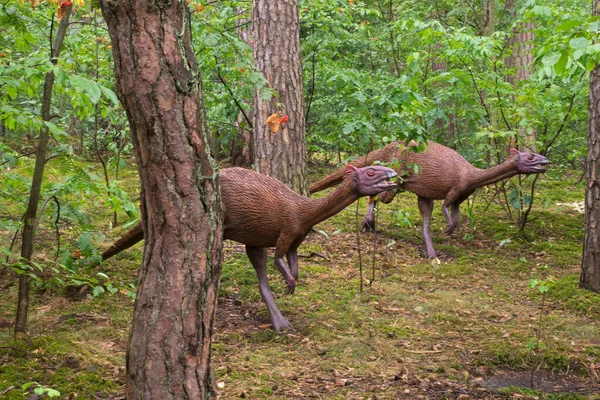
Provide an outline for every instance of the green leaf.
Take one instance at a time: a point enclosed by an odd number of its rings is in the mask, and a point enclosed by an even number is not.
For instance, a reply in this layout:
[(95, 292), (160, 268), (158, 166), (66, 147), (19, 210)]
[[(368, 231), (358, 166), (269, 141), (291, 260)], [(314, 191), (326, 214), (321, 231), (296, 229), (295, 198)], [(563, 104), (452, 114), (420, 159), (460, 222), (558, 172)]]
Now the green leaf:
[(569, 30), (577, 26), (583, 25), (583, 21), (577, 20), (569, 20), (556, 27), (555, 30), (556, 32), (565, 31)]
[(324, 236), (324, 237), (329, 238), (329, 236), (324, 230), (318, 229), (317, 228), (317, 232), (318, 232)]
[(61, 395), (59, 391), (56, 390), (51, 388), (47, 388), (46, 393), (48, 397), (57, 397)]
[(550, 52), (552, 53), (547, 53), (542, 59), (542, 63), (546, 66), (552, 67), (553, 66), (558, 62), (561, 56), (561, 53), (555, 52)]
[(540, 280), (536, 279), (530, 279), (529, 282), (528, 287), (531, 288), (535, 288), (540, 282)]
[(557, 74), (561, 74), (564, 71), (568, 61), (568, 55), (566, 51), (562, 51), (564, 52), (561, 52), (561, 56), (557, 63), (553, 66)]
[(105, 292), (105, 291), (104, 287), (100, 286), (94, 286), (93, 291), (93, 297), (96, 297), (101, 294)]
[(583, 37), (579, 37), (571, 39), (569, 43), (570, 47), (576, 50), (586, 50), (589, 44), (589, 42), (587, 38)]
[(107, 280), (109, 280), (109, 277), (104, 273), (100, 272), (99, 271), (96, 275), (101, 277)]
[(55, 80), (57, 84), (62, 86), (66, 80), (67, 76), (64, 72), (63, 69), (57, 66), (55, 66), (54, 69)]
[(23, 383), (22, 389), (25, 390), (26, 390), (33, 385), (39, 385), (38, 383), (33, 381), (34, 382), (28, 382), (24, 384)]
[(103, 86), (99, 85), (99, 87), (103, 95), (111, 101), (114, 105), (120, 105), (117, 95), (110, 89)]

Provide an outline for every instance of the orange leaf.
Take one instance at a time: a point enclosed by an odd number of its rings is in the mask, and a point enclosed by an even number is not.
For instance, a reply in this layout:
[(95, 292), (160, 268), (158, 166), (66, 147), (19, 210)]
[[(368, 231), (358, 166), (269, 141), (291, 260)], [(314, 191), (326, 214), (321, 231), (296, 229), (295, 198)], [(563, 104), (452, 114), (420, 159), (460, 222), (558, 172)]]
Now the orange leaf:
[(268, 125), (271, 131), (275, 134), (277, 134), (280, 128), (280, 126), (279, 113), (274, 113), (267, 118), (266, 122)]

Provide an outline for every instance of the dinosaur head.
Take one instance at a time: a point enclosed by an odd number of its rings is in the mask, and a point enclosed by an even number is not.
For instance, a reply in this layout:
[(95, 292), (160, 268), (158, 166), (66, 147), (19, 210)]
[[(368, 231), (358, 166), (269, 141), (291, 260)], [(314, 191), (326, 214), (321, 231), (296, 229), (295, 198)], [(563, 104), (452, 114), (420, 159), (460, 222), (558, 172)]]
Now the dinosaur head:
[(397, 187), (397, 182), (392, 182), (391, 179), (397, 177), (397, 173), (390, 168), (379, 166), (371, 166), (359, 168), (349, 165), (346, 168), (346, 174), (352, 178), (354, 182), (354, 189), (362, 196), (373, 196), (385, 191), (392, 190)]
[(511, 157), (515, 157), (517, 165), (516, 166), (520, 174), (528, 174), (541, 173), (546, 172), (549, 161), (546, 157), (536, 153), (530, 152), (521, 152), (513, 148), (511, 151)]

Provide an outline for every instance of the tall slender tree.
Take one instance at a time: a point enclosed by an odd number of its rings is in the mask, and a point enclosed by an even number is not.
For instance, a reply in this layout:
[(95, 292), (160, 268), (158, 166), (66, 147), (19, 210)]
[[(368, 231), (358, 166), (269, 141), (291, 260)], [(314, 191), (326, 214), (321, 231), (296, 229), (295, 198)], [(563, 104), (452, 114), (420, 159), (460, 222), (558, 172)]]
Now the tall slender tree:
[[(254, 0), (252, 17), (254, 62), (259, 71), (264, 75), (270, 87), (278, 93), (278, 97), (265, 101), (256, 92), (254, 98), (253, 116), (254, 161), (255, 167), (258, 172), (272, 176), (282, 181), (298, 193), (308, 194), (308, 187), (306, 167), (306, 156), (303, 90), (300, 47), (300, 33), (298, 0), (280, 1)], [(271, 130), (267, 121), (269, 117), (279, 113), (281, 118), (288, 118), (287, 123), (279, 130)]]
[[(523, 82), (528, 80), (531, 74), (533, 62), (533, 48), (535, 36), (535, 23), (530, 20), (517, 22), (509, 43), (511, 50), (510, 55), (506, 61), (507, 67), (514, 69), (514, 75), (508, 75), (506, 80), (517, 88)], [(536, 150), (535, 141), (535, 133), (533, 129), (526, 130), (522, 125), (518, 130), (518, 138), (512, 137), (510, 147), (517, 147), (524, 148), (523, 144), (527, 145), (526, 147), (534, 151)], [(513, 22), (518, 16), (518, 5), (517, 0), (507, 0), (505, 6), (508, 13), (512, 18)]]
[[(40, 133), (36, 150), (34, 170), (27, 208), (23, 219), (24, 223), (22, 235), (21, 258), (27, 262), (31, 260), (33, 253), (33, 248), (42, 183), (46, 164), (46, 159), (50, 137), (49, 127), (44, 126)], [(15, 338), (22, 337), (26, 333), (29, 304), (29, 290), (30, 278), (26, 275), (20, 275), (19, 282), (18, 300), (14, 334)], [(52, 64), (57, 64), (67, 31), (72, 5), (61, 4), (59, 10), (61, 17), (54, 41), (51, 45), (49, 57)], [(44, 82), (41, 109), (41, 116), (44, 121), (51, 121), (51, 114), (52, 96), (55, 78), (53, 70), (46, 73)]]
[(128, 117), (142, 185), (142, 214), (145, 236), (144, 254), (127, 357), (127, 399), (200, 399), (215, 397), (214, 380), (210, 365), (211, 341), (220, 269), (222, 230), (222, 213), (218, 183), (218, 173), (206, 120), (201, 80), (191, 43), (187, 2), (173, 0), (102, 0), (100, 4), (108, 27), (112, 43), (117, 91)]
[[(585, 225), (584, 244), (582, 262), (582, 269), (580, 277), (580, 287), (600, 293), (600, 66), (597, 65), (590, 74), (589, 117), (588, 146), (587, 169), (586, 168), (587, 181), (585, 201)], [(600, 0), (593, 0), (593, 16), (600, 16)]]

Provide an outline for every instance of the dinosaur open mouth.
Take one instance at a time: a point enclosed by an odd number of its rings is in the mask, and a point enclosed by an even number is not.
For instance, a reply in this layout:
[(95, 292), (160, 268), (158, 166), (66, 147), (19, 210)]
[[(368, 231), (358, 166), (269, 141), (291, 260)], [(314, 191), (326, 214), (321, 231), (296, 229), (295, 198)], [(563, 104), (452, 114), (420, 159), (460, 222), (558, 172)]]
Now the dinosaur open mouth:
[(549, 161), (542, 161), (532, 167), (534, 171), (539, 172), (546, 172), (547, 170), (547, 166), (549, 163)]
[(395, 174), (393, 175), (388, 177), (385, 181), (381, 183), (381, 185), (389, 190), (395, 189), (398, 185), (398, 178), (397, 174)]

